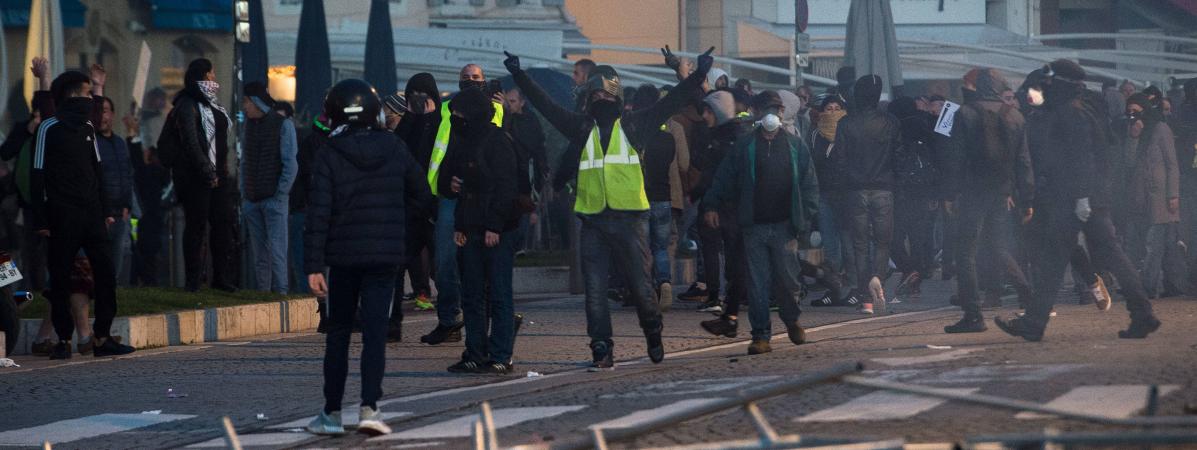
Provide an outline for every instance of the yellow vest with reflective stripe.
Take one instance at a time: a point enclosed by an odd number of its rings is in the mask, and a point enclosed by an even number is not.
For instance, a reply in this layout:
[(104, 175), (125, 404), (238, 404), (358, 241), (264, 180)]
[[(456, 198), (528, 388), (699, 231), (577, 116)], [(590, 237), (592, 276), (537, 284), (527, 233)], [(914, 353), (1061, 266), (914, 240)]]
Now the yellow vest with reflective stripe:
[(607, 208), (624, 211), (645, 211), (650, 208), (644, 187), (644, 180), (638, 153), (628, 141), (621, 128), (620, 120), (616, 120), (612, 128), (610, 141), (607, 150), (602, 149), (598, 125), (592, 129), (591, 134), (582, 151), (579, 166), (575, 212), (583, 214), (598, 214)]
[[(451, 132), (451, 121), (450, 123), (451, 112), (447, 101), (442, 102), (440, 111), (441, 119), (434, 142), (428, 170), (427, 178), (431, 191), (433, 195), (438, 195), (438, 189), (439, 169), (447, 153), (447, 149)], [(502, 104), (498, 102), (492, 102), (495, 112), (492, 121), (497, 127), (502, 127), (504, 112)]]

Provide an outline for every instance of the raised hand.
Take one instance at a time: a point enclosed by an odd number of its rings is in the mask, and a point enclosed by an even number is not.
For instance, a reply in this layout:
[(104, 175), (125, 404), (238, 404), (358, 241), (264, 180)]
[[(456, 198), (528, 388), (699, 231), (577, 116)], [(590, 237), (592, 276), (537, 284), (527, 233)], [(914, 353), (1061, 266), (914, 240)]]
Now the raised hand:
[(48, 74), (48, 59), (40, 56), (32, 58), (31, 68), (32, 75), (36, 78), (45, 78)]
[(698, 57), (698, 64), (697, 71), (705, 76), (709, 71), (713, 65), (714, 61), (713, 57), (711, 55), (715, 49), (714, 45), (704, 53)]
[(660, 50), (665, 59), (665, 64), (670, 68), (676, 71), (680, 68), (681, 64), (681, 59), (674, 54), (671, 50), (667, 44), (665, 47)]
[(504, 61), (504, 65), (511, 74), (515, 74), (521, 71), (520, 61), (518, 56), (513, 55), (505, 50), (504, 53), (507, 57)]

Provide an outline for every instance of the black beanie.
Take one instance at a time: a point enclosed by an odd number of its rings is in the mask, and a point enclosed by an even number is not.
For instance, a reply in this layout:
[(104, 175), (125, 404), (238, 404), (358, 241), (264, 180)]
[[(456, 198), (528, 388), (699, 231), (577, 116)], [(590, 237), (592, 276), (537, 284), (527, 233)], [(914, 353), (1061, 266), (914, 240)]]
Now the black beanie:
[(870, 108), (876, 107), (880, 99), (883, 87), (881, 77), (872, 74), (863, 76), (857, 80), (853, 88), (854, 107)]
[(1084, 81), (1086, 77), (1085, 71), (1080, 65), (1073, 61), (1065, 59), (1057, 59), (1049, 64), (1051, 71), (1055, 74), (1052, 76), (1056, 79), (1077, 83)]
[(836, 73), (836, 78), (838, 86), (850, 86), (854, 83), (856, 76), (855, 68), (852, 66), (845, 66), (838, 69)]
[(468, 121), (488, 121), (494, 116), (494, 108), (489, 97), (482, 90), (474, 89), (468, 89), (459, 92), (451, 101), (449, 105), (452, 112), (458, 112)]

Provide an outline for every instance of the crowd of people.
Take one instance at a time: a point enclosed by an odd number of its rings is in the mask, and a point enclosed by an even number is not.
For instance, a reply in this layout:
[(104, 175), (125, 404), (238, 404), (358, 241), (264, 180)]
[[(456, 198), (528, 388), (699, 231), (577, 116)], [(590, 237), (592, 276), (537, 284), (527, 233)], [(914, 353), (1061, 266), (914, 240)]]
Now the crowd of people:
[[(308, 429), (321, 434), (344, 433), (340, 417), (351, 332), (362, 331), (362, 432), (389, 433), (378, 411), (386, 343), (402, 340), (404, 285), (409, 281), (418, 307), (437, 310), (437, 326), (419, 340), (429, 346), (465, 340), (462, 358), (446, 370), (466, 374), (511, 374), (521, 316), (514, 311), (513, 263), (542, 200), (554, 194), (568, 200), (579, 227), (578, 240), (592, 371), (613, 369), (612, 304), (634, 307), (651, 362), (664, 360), (663, 315), (679, 299), (717, 316), (696, 325), (716, 336), (736, 337), (741, 305), (747, 305), (752, 355), (771, 352), (771, 309), (776, 309), (793, 345), (805, 343), (799, 305), (854, 308), (864, 315), (920, 296), (923, 279), (956, 279), (952, 300), (964, 313), (945, 333), (985, 332), (984, 309), (999, 306), (1010, 291), (1024, 312), (994, 321), (1003, 332), (1032, 341), (1042, 340), (1069, 265), (1080, 302), (1110, 309), (1113, 291), (1122, 295), (1132, 318), (1121, 338), (1144, 338), (1160, 327), (1149, 299), (1189, 292), (1192, 278), (1186, 245), (1197, 233), (1197, 116), (1197, 80), (1186, 81), (1182, 93), (1106, 82), (1101, 92), (1087, 88), (1084, 68), (1064, 58), (1044, 65), (1014, 88), (998, 70), (977, 68), (963, 75), (960, 109), (943, 112), (948, 99), (934, 95), (886, 97), (883, 78), (844, 66), (827, 92), (752, 89), (752, 83), (713, 67), (712, 49), (690, 62), (664, 48), (661, 54), (678, 79), (676, 85), (625, 87), (615, 68), (583, 59), (574, 64), (574, 100), (560, 104), (530, 77), (514, 54), (503, 62), (514, 83), (505, 88), (472, 63), (461, 69), (457, 94), (448, 99), (428, 72), (411, 76), (402, 92), (380, 94), (367, 82), (350, 78), (329, 88), (322, 113), (299, 127), (289, 104), (273, 100), (265, 83), (246, 83), (241, 96), (242, 123), (222, 105), (212, 61), (193, 60), (167, 115), (165, 92), (151, 93), (143, 110), (124, 115), (126, 138), (113, 133), (117, 107), (103, 95), (104, 69), (63, 73), (47, 84), (45, 60), (33, 60), (32, 74), (43, 81), (29, 120), (17, 123), (0, 150), (5, 160), (17, 159), (12, 181), (27, 225), (18, 256), (30, 290), (46, 290), (52, 313), (34, 342), (34, 352), (69, 359), (73, 350), (105, 357), (134, 351), (109, 334), (126, 252), (132, 253), (131, 282), (154, 286), (169, 200), (184, 209), (185, 289), (236, 289), (240, 227), (245, 225), (256, 287), (281, 293), (309, 290), (321, 299), (321, 332), (326, 333), (324, 408)], [(698, 280), (683, 292), (673, 292), (677, 256), (693, 255)], [(568, 142), (558, 162), (546, 157), (545, 132), (535, 111)], [(95, 325), (87, 325), (90, 299), (95, 299)], [(886, 292), (886, 281), (897, 276), (896, 292)], [(228, 147), (239, 129), (238, 153)], [(76, 330), (85, 341), (71, 348)]]

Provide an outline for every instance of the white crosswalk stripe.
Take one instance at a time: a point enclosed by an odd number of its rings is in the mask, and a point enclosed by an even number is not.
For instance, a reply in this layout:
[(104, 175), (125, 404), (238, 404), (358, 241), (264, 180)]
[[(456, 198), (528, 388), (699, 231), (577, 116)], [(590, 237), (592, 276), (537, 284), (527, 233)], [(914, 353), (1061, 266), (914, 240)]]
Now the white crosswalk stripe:
[[(313, 437), (313, 435), (305, 433), (263, 433), (261, 434), (251, 434), (239, 436), (239, 441), (243, 447), (257, 447), (270, 446), (274, 447), (288, 445), (293, 445)], [(187, 446), (186, 448), (228, 448), (225, 438), (217, 438), (211, 440)]]
[(909, 357), (897, 357), (875, 358), (871, 359), (872, 361), (889, 366), (901, 366), (925, 364), (950, 361), (967, 357), (971, 353), (983, 350), (982, 348), (968, 348), (964, 349), (959, 349), (941, 353), (937, 353), (929, 355)]
[(673, 413), (703, 406), (722, 400), (719, 398), (711, 398), (709, 399), (689, 399), (676, 402), (656, 408), (638, 411), (619, 418), (592, 425), (588, 428), (616, 429), (630, 427), (665, 414)]
[[(795, 419), (798, 422), (872, 421), (905, 419), (932, 409), (947, 402), (945, 400), (906, 394), (878, 391), (861, 396), (840, 405), (826, 409)], [(954, 388), (941, 391), (957, 394), (969, 394), (977, 392), (980, 388)]]
[[(479, 419), (479, 414), (470, 414), (445, 421), (373, 439), (370, 441), (412, 440), (421, 439), (437, 439), (470, 437), (473, 423)], [(567, 406), (533, 407), (501, 408), (493, 410), (495, 429), (501, 429), (525, 422), (545, 419), (585, 409), (587, 405), (571, 405)]]
[[(1046, 406), (1072, 412), (1098, 414), (1113, 418), (1127, 418), (1142, 410), (1146, 407), (1150, 385), (1110, 385), (1108, 386), (1083, 386), (1077, 387), (1047, 403)], [(1024, 411), (1019, 413), (1015, 417), (1021, 419), (1041, 419), (1054, 417), (1050, 415)], [(1163, 397), (1179, 389), (1178, 385), (1165, 385), (1159, 387), (1159, 396)]]
[(194, 418), (194, 415), (167, 414), (101, 414), (59, 421), (47, 424), (26, 428), (0, 432), (0, 446), (39, 446), (45, 441), (49, 441), (53, 444), (64, 443), (114, 433), (123, 432), (174, 421)]
[[(269, 426), (266, 428), (278, 430), (282, 429), (305, 428), (316, 416), (305, 418), (279, 424)], [(343, 409), (342, 416), (342, 422), (344, 426), (356, 426), (359, 420), (359, 412), (357, 408)], [(384, 421), (406, 416), (411, 415), (410, 412), (384, 412), (382, 414)]]

